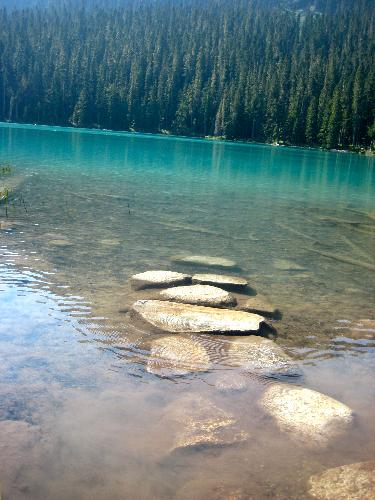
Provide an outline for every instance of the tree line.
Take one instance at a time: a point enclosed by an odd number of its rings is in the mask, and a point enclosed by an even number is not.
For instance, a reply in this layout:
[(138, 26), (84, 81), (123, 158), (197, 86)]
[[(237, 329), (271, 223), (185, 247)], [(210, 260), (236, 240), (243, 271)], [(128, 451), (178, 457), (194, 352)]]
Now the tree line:
[[(274, 141), (327, 148), (369, 146), (375, 139), (375, 12), (373, 0), (326, 0), (324, 9), (310, 8), (300, 1), (298, 11), (293, 6), (296, 2), (260, 0), (110, 0), (89, 6), (82, 1), (49, 1), (47, 6), (36, 5), (17, 9), (0, 8), (0, 120), (7, 121), (183, 134), (269, 142)], [(314, 2), (321, 7), (324, 2)]]

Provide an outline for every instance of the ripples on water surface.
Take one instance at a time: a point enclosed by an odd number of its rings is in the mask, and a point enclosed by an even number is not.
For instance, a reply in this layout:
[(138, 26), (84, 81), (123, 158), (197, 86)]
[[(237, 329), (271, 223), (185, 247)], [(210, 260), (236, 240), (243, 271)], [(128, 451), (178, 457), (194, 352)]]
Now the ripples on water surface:
[[(0, 127), (0, 161), (12, 165), (15, 204), (10, 206), (8, 219), (1, 206), (0, 254), (0, 342), (2, 358), (0, 369), (0, 479), (8, 499), (224, 498), (241, 490), (246, 498), (305, 498), (307, 477), (328, 467), (375, 458), (375, 393), (374, 389), (375, 341), (374, 321), (375, 271), (375, 166), (373, 159), (346, 154), (135, 135), (85, 132), (38, 127), (5, 126)], [(227, 337), (201, 337), (213, 364), (209, 372), (162, 379), (144, 370), (153, 335), (140, 325), (131, 323), (126, 312), (137, 294), (129, 290), (128, 279), (133, 273), (154, 268), (191, 272), (195, 269), (171, 263), (170, 257), (180, 253), (224, 256), (236, 261), (254, 289), (268, 297), (284, 314), (275, 325), (278, 331), (277, 343), (300, 362), (304, 376), (292, 381), (328, 394), (353, 407), (358, 419), (347, 437), (324, 451), (310, 452), (285, 437), (261, 414), (255, 402), (268, 381), (249, 374), (245, 392), (221, 393), (215, 387), (215, 378), (236, 369), (227, 365)], [(171, 459), (168, 454), (171, 436), (157, 427), (166, 405), (188, 393), (199, 394), (232, 413), (251, 437), (245, 444), (221, 449), (194, 451)]]

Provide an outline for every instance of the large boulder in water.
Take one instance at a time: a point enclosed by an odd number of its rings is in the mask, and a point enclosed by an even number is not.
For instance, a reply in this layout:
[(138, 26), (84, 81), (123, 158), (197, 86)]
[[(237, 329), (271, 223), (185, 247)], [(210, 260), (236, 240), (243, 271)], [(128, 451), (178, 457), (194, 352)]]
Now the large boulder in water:
[(205, 274), (195, 274), (192, 278), (193, 284), (203, 284), (210, 285), (232, 290), (241, 290), (247, 287), (248, 283), (246, 279), (239, 277), (232, 276), (228, 275), (223, 275), (207, 273)]
[(211, 402), (196, 394), (188, 394), (167, 406), (164, 417), (162, 421), (162, 426), (170, 432), (174, 432), (174, 437), (171, 451), (229, 446), (244, 441), (248, 439), (248, 434), (238, 429), (236, 420), (232, 415), (217, 407)]
[(133, 304), (132, 310), (144, 320), (159, 330), (171, 333), (204, 333), (247, 334), (258, 333), (263, 322), (264, 318), (258, 315), (239, 311), (213, 308), (187, 304), (183, 304), (165, 301), (151, 300), (139, 300)]
[(211, 366), (209, 357), (203, 345), (191, 338), (186, 338), (174, 335), (158, 338), (153, 341), (147, 366), (147, 371), (160, 376), (165, 377), (180, 375), (185, 375), (192, 372), (207, 371)]
[(236, 305), (236, 299), (228, 292), (220, 288), (208, 285), (193, 285), (189, 286), (182, 286), (170, 288), (162, 291), (160, 294), (162, 298), (171, 301), (213, 307), (231, 307)]
[(333, 440), (344, 434), (353, 420), (353, 412), (349, 407), (330, 397), (313, 390), (288, 384), (275, 383), (269, 386), (260, 400), (260, 406), (275, 419), (280, 430), (289, 433), (293, 439), (311, 448), (318, 448), (327, 446)]
[(191, 276), (177, 272), (158, 270), (148, 271), (134, 275), (131, 277), (130, 281), (133, 289), (138, 290), (148, 288), (160, 288), (183, 285), (190, 284), (191, 282)]
[(199, 266), (220, 268), (227, 269), (236, 268), (237, 264), (233, 261), (226, 258), (202, 255), (179, 255), (171, 257), (171, 260), (177, 263), (194, 265)]
[(252, 336), (231, 341), (228, 349), (226, 363), (232, 366), (240, 367), (244, 370), (256, 374), (270, 376), (297, 376), (301, 374), (300, 368), (274, 341), (258, 336)]
[(321, 474), (317, 474), (311, 477), (309, 481), (309, 495), (320, 500), (373, 500), (375, 497), (375, 461), (370, 461), (351, 464), (333, 468), (327, 470)]

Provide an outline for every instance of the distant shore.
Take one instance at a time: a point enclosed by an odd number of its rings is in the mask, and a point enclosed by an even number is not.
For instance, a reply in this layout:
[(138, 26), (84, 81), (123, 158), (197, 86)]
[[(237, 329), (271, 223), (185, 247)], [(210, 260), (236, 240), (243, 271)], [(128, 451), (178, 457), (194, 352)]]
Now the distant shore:
[(79, 131), (98, 132), (118, 134), (137, 134), (186, 139), (199, 140), (210, 142), (220, 142), (249, 145), (253, 144), (277, 147), (281, 147), (296, 148), (337, 153), (353, 153), (372, 157), (375, 156), (375, 150), (367, 149), (364, 147), (359, 146), (354, 149), (341, 149), (335, 148), (329, 149), (318, 146), (310, 146), (302, 144), (292, 144), (284, 141), (262, 142), (249, 139), (244, 139), (228, 138), (224, 136), (201, 136), (176, 134), (168, 130), (164, 130), (156, 132), (151, 132), (131, 129), (127, 130), (106, 129), (98, 127), (77, 127), (73, 125), (60, 125), (41, 123), (27, 123), (7, 121), (0, 121), (0, 125), (10, 125), (24, 127), (46, 127)]

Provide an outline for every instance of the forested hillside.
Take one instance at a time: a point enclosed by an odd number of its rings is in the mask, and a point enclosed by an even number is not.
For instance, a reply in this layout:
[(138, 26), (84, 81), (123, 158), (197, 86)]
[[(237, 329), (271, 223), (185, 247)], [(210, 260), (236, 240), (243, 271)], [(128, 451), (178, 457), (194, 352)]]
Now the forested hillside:
[(280, 1), (238, 0), (109, 0), (91, 8), (82, 2), (43, 0), (48, 6), (0, 10), (0, 120), (155, 132), (166, 131), (184, 135), (216, 136), (263, 141), (278, 141), (327, 147), (368, 146), (375, 137), (375, 17), (374, 0)]

